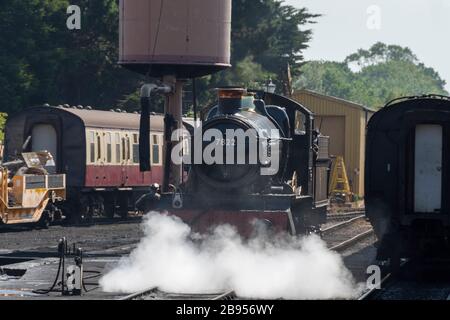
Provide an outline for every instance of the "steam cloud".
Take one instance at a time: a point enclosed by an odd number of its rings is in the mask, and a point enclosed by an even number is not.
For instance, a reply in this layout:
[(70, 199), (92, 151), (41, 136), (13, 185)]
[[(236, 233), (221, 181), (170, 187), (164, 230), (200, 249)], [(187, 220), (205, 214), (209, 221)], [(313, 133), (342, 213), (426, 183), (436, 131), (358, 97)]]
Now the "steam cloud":
[(270, 235), (266, 232), (260, 232), (249, 240), (243, 240), (231, 226), (218, 226), (208, 237), (192, 233), (190, 227), (177, 218), (150, 212), (146, 217), (143, 224), (145, 236), (129, 257), (122, 258), (117, 266), (99, 281), (104, 291), (131, 293), (154, 287), (166, 292), (179, 293), (217, 293), (234, 290), (238, 296), (248, 298), (271, 299), (347, 299), (356, 297), (360, 291), (351, 274), (344, 265), (340, 255), (327, 249), (326, 244), (317, 236), (297, 238), (286, 235), (282, 236)]

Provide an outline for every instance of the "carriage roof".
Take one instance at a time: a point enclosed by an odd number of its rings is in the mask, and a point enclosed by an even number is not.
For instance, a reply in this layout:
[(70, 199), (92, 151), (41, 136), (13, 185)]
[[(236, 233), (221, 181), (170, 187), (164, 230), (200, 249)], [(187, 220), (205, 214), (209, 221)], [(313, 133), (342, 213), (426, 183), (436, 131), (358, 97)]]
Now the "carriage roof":
[[(84, 123), (85, 127), (105, 128), (114, 129), (131, 129), (138, 130), (140, 126), (140, 114), (136, 113), (130, 113), (96, 110), (80, 109), (56, 107), (59, 111), (71, 113), (80, 119)], [(151, 126), (151, 130), (162, 132), (164, 131), (164, 116), (158, 114), (150, 116)]]

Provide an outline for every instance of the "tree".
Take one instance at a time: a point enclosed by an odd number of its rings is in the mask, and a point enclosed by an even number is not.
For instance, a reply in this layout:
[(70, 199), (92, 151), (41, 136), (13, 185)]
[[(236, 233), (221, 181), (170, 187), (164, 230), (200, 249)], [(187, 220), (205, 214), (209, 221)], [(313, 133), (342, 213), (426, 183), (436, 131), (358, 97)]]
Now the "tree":
[(445, 89), (446, 82), (439, 76), (438, 72), (420, 62), (412, 51), (408, 48), (392, 45), (386, 45), (382, 43), (377, 43), (368, 50), (361, 50), (347, 57), (344, 62), (314, 61), (308, 63), (302, 69), (302, 75), (296, 79), (295, 84), (296, 89), (307, 88), (325, 94), (351, 100), (375, 108), (379, 108), (392, 99), (403, 96), (418, 95), (434, 93), (448, 95)]
[(2, 33), (0, 37), (0, 84), (3, 89), (0, 93), (2, 103), (1, 111), (13, 112), (22, 108), (47, 102), (53, 104), (68, 103), (74, 105), (81, 104), (110, 108), (125, 94), (135, 89), (139, 82), (140, 76), (126, 70), (117, 65), (118, 55), (118, 8), (116, 0), (101, 0), (97, 1), (81, 0), (74, 0), (69, 3), (79, 5), (82, 10), (82, 30), (68, 30), (66, 25), (68, 0), (11, 0), (0, 12), (0, 21), (2, 21)]
[[(115, 107), (117, 103), (126, 110), (136, 110), (138, 106), (136, 96), (136, 90), (146, 78), (118, 66), (119, 11), (118, 0), (9, 0), (7, 5), (2, 6), (0, 17), (2, 31), (0, 35), (0, 90), (1, 111), (11, 113), (29, 106), (47, 103), (53, 104), (88, 105), (98, 108), (109, 109)], [(232, 51), (233, 69), (199, 80), (199, 101), (204, 105), (214, 99), (210, 89), (223, 85), (239, 84), (249, 86), (266, 81), (269, 76), (275, 81), (283, 81), (283, 73), (289, 63), (295, 76), (303, 61), (302, 53), (311, 37), (311, 31), (300, 28), (318, 16), (311, 14), (305, 9), (299, 9), (285, 5), (279, 0), (233, 0)], [(66, 23), (68, 16), (66, 10), (69, 5), (78, 5), (81, 9), (81, 30), (68, 30)]]
[(4, 139), (4, 128), (7, 116), (6, 114), (2, 113), (0, 113), (0, 143), (3, 143)]
[(307, 43), (309, 42), (312, 36), (312, 31), (308, 29), (303, 30), (301, 27), (307, 24), (316, 22), (313, 20), (321, 15), (310, 14), (306, 8), (299, 9), (283, 4), (283, 1), (275, 0), (233, 0), (233, 18), (232, 37), (233, 45), (232, 58), (233, 62), (241, 61), (249, 56), (253, 56), (255, 62), (260, 64), (264, 69), (276, 74), (280, 77), (289, 62), (292, 69), (293, 74), (296, 75), (304, 59), (301, 52), (308, 47)]
[(376, 64), (381, 63), (386, 63), (390, 61), (401, 61), (410, 62), (415, 64), (419, 62), (415, 54), (407, 47), (403, 47), (396, 45), (387, 45), (383, 43), (379, 42), (372, 46), (369, 50), (360, 49), (355, 53), (350, 55), (345, 59), (345, 63), (348, 64), (356, 63), (360, 67), (365, 67)]
[(319, 15), (309, 13), (305, 8), (299, 9), (286, 5), (281, 0), (233, 0), (232, 45), (232, 55), (231, 60), (233, 68), (202, 79), (198, 81), (199, 100), (201, 105), (207, 105), (215, 100), (215, 95), (212, 89), (217, 87), (235, 85), (257, 88), (261, 88), (270, 77), (276, 83), (279, 93), (286, 80), (286, 74), (288, 63), (294, 76), (299, 74), (300, 68), (304, 62), (302, 51), (307, 48), (312, 35), (312, 31), (303, 27), (307, 24), (312, 23)]

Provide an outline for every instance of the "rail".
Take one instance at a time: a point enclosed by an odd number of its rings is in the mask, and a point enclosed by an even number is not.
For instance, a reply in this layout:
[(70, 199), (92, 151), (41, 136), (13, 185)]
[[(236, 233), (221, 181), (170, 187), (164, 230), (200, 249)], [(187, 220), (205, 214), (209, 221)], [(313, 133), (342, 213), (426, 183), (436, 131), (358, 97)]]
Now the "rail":
[(388, 282), (388, 281), (392, 280), (393, 276), (391, 273), (389, 273), (381, 280), (379, 288), (373, 288), (368, 291), (358, 298), (359, 301), (370, 300), (374, 300), (379, 293), (383, 290), (382, 288), (384, 285), (385, 287)]
[(161, 296), (159, 297), (164, 297), (169, 301), (171, 296), (172, 298), (176, 297), (185, 299), (200, 300), (220, 301), (223, 300), (233, 300), (237, 298), (237, 296), (234, 291), (228, 291), (223, 293), (209, 294), (211, 293), (205, 294), (190, 294), (172, 293), (168, 293), (160, 290), (156, 287), (151, 288), (137, 292), (121, 298), (118, 300), (125, 301), (130, 300), (134, 300), (148, 296), (153, 294)]
[(331, 248), (329, 249), (333, 251), (341, 252), (358, 243), (374, 235), (374, 229), (361, 233), (356, 236), (341, 243)]
[(323, 230), (322, 229), (322, 234), (328, 234), (335, 231), (339, 230), (353, 224), (354, 223), (365, 219), (365, 217), (364, 215), (360, 215), (356, 217), (344, 222), (340, 223), (337, 224)]

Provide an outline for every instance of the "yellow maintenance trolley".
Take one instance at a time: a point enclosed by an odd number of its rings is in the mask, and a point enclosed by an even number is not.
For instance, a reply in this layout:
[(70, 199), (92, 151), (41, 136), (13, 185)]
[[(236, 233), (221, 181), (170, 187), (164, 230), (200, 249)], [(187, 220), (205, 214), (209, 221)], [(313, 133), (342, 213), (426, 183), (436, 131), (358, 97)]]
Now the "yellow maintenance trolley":
[(54, 166), (53, 156), (47, 151), (40, 152), (22, 153), (21, 159), (0, 165), (0, 225), (35, 224), (45, 228), (53, 221), (61, 218), (61, 211), (57, 208), (56, 203), (60, 201), (64, 201), (66, 197), (66, 177), (62, 174), (50, 174)]

